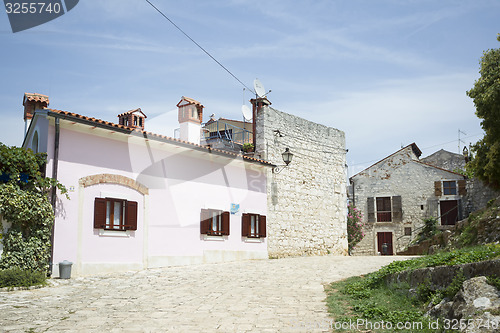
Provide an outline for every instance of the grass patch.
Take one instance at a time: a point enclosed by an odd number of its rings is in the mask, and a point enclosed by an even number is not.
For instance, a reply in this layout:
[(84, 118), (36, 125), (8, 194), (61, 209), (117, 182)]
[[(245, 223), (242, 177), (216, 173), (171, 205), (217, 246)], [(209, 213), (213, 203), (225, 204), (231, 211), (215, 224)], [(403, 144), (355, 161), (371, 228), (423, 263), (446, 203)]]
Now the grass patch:
[(4, 270), (0, 270), (0, 288), (5, 287), (28, 287), (38, 285), (46, 285), (46, 274), (42, 272), (35, 271), (23, 270), (19, 268), (11, 268)]
[(437, 332), (431, 325), (432, 319), (424, 317), (423, 305), (414, 298), (408, 296), (407, 292), (408, 286), (404, 285), (394, 285), (390, 286), (382, 285), (367, 290), (361, 294), (354, 285), (359, 286), (366, 277), (355, 277), (331, 284), (327, 290), (327, 303), (330, 313), (333, 318), (332, 328), (336, 331), (345, 332)]
[[(385, 278), (390, 275), (404, 271), (410, 271), (420, 268), (461, 264), (493, 259), (500, 257), (500, 244), (490, 244), (481, 246), (460, 249), (417, 258), (405, 261), (397, 261), (383, 267), (378, 271), (359, 277), (355, 277), (333, 283), (326, 288), (327, 295), (327, 304), (334, 321), (332, 327), (335, 331), (348, 332), (440, 332), (439, 327), (443, 327), (442, 323), (437, 323), (435, 319), (425, 317), (426, 307), (429, 302), (437, 303), (445, 297), (452, 298), (460, 289), (465, 278), (459, 273), (446, 289), (434, 292), (424, 285), (418, 287), (414, 293), (410, 294), (408, 285), (404, 283), (386, 285)], [(490, 277), (489, 282), (495, 285), (500, 284), (500, 280)]]

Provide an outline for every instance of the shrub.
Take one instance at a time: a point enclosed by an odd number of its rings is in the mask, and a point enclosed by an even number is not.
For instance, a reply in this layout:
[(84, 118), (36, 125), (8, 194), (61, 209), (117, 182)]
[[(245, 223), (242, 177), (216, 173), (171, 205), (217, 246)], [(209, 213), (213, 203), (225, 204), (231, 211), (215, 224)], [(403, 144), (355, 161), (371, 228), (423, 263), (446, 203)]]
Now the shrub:
[(433, 237), (438, 232), (437, 223), (437, 218), (433, 217), (431, 217), (423, 220), (425, 224), (423, 228), (418, 235), (415, 242), (420, 243)]
[(4, 270), (0, 270), (0, 287), (27, 287), (35, 285), (45, 285), (46, 277), (44, 273), (39, 271), (23, 270), (16, 267)]
[(365, 235), (363, 229), (364, 225), (362, 221), (362, 214), (360, 210), (353, 206), (348, 205), (347, 228), (348, 238), (348, 249), (350, 254), (353, 248), (363, 239)]

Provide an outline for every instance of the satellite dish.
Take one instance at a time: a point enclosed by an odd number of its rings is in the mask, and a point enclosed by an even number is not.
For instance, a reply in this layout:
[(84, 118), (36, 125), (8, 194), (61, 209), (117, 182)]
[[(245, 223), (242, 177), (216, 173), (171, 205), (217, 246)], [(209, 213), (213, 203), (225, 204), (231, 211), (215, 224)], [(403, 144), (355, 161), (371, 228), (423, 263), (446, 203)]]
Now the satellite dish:
[(246, 105), (242, 105), (242, 112), (243, 116), (246, 121), (251, 121), (253, 117), (252, 112), (248, 106)]
[(266, 94), (265, 91), (263, 84), (262, 84), (258, 78), (257, 77), (254, 81), (254, 88), (256, 93), (260, 98), (264, 98)]

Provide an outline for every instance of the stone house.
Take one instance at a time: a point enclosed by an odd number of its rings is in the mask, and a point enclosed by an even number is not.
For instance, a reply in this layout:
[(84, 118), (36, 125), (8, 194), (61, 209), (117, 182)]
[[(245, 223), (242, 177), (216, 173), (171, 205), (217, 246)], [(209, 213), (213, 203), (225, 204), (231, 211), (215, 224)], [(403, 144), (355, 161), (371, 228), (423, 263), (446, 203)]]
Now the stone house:
[(463, 207), (467, 192), (465, 176), (418, 160), (422, 153), (416, 144), (412, 143), (350, 178), (350, 202), (363, 212), (363, 221), (365, 225), (365, 237), (357, 246), (354, 253), (367, 255), (380, 254), (394, 254), (405, 249), (409, 243), (418, 233), (424, 225), (423, 219), (430, 217), (438, 217), (440, 225), (444, 227), (453, 225), (463, 217)]
[[(485, 184), (480, 180), (476, 178), (467, 178), (466, 185), (467, 194), (462, 205), (462, 217), (467, 217), (470, 213), (485, 207), (489, 201), (500, 196), (500, 192), (493, 189)], [(467, 162), (469, 158), (467, 149), (464, 149), (463, 154), (456, 154), (442, 149), (420, 160), (426, 164), (430, 164), (450, 171), (464, 170)]]
[(249, 259), (268, 259), (267, 235), (269, 220), (267, 216), (267, 170), (276, 166), (264, 160), (200, 145), (201, 124), (203, 117), (203, 104), (184, 96), (177, 105), (180, 128), (180, 140), (145, 131), (147, 127), (146, 116), (139, 108), (120, 114), (116, 123), (69, 112), (48, 108), (49, 97), (27, 93), (24, 97), (26, 132), (22, 147), (47, 153), (46, 176), (57, 179), (69, 189), (69, 200), (59, 194), (53, 197), (56, 214), (53, 233), (53, 273), (58, 274), (58, 263), (64, 260), (73, 262), (73, 275), (84, 275), (114, 271), (137, 270), (144, 268)]

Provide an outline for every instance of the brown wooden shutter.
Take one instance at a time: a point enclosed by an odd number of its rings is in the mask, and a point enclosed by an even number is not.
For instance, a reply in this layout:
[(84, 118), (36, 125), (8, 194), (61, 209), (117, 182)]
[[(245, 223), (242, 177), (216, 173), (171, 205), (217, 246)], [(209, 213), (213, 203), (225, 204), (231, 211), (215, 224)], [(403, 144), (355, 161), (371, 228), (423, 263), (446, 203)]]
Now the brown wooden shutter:
[(106, 199), (102, 198), (95, 198), (94, 211), (94, 228), (99, 229), (103, 229), (105, 228), (106, 220)]
[(125, 215), (125, 229), (128, 230), (137, 230), (137, 222), (138, 206), (137, 202), (133, 201), (126, 201), (125, 206), (126, 204)]
[(261, 237), (265, 237), (267, 236), (266, 229), (266, 216), (262, 215), (260, 215), (259, 218), (259, 236)]
[(460, 180), (458, 180), (458, 189), (459, 195), (463, 196), (467, 194), (466, 185), (466, 180), (464, 179)]
[(200, 234), (208, 234), (208, 233), (210, 229), (210, 220), (211, 216), (210, 215), (210, 211), (207, 209), (201, 209), (200, 220)]
[(230, 213), (228, 212), (222, 212), (222, 230), (221, 234), (224, 235), (229, 235), (230, 233)]
[(367, 200), (367, 207), (368, 215), (367, 213), (368, 218), (368, 222), (375, 222), (375, 204), (374, 197), (368, 197)]
[(248, 237), (249, 233), (250, 225), (250, 214), (248, 214), (244, 213), (243, 215), (242, 213), (242, 236), (244, 237)]
[(442, 182), (440, 181), (436, 181), (434, 182), (435, 192), (435, 196), (438, 197), (442, 196)]
[(402, 222), (402, 197), (400, 196), (393, 196), (392, 199), (392, 221), (395, 222)]

